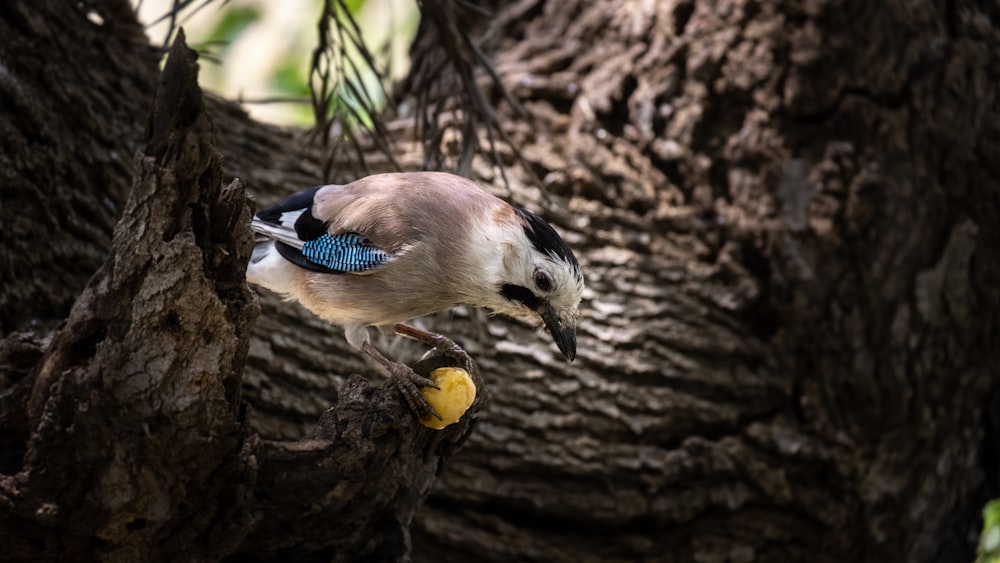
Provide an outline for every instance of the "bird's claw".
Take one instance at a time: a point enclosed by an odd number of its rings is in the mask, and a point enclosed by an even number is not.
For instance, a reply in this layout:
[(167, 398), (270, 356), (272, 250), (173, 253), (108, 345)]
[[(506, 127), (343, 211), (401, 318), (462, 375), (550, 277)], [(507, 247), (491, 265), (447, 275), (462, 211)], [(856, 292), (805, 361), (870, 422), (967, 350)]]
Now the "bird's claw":
[(418, 417), (422, 419), (432, 417), (442, 420), (441, 416), (427, 400), (419, 390), (424, 387), (430, 387), (436, 389), (441, 388), (431, 380), (416, 373), (410, 367), (400, 363), (395, 363), (390, 369), (391, 379), (403, 396), (408, 405)]

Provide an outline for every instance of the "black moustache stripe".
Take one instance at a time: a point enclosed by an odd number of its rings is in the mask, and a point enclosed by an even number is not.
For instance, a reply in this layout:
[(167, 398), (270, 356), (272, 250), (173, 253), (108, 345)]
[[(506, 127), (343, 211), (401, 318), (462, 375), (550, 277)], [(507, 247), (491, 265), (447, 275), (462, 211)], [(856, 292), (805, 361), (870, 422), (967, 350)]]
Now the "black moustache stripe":
[(503, 297), (510, 301), (519, 303), (532, 310), (537, 311), (541, 309), (544, 301), (526, 287), (512, 284), (504, 284), (501, 288), (500, 293)]

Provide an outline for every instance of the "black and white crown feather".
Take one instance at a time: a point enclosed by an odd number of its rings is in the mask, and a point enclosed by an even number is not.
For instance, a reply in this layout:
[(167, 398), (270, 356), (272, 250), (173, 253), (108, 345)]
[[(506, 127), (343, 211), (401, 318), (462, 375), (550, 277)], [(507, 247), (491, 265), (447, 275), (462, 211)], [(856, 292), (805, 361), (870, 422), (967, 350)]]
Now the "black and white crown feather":
[(573, 267), (575, 273), (582, 277), (578, 261), (572, 251), (562, 238), (549, 223), (537, 215), (519, 206), (514, 206), (515, 211), (525, 224), (524, 231), (529, 240), (538, 251), (560, 260)]

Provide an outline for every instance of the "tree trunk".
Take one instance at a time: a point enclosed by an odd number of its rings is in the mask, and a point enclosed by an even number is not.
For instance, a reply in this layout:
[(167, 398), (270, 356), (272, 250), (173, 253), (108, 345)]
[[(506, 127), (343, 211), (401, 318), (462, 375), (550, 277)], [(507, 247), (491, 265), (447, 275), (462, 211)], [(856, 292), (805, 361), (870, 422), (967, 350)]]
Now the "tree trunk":
[[(203, 113), (190, 66), (162, 74), (156, 102), (156, 61), (125, 2), (109, 0), (72, 9), (50, 0), (0, 7), (0, 61), (3, 287), (0, 291), (0, 536), (15, 538), (3, 556), (14, 559), (197, 560), (384, 560), (571, 561), (969, 561), (982, 505), (998, 492), (998, 313), (1000, 309), (1000, 103), (1000, 10), (988, 2), (527, 1), (497, 4), (488, 20), (465, 14), (506, 88), (527, 114), (521, 119), (497, 98), (504, 127), (524, 161), (504, 155), (513, 199), (545, 213), (573, 245), (588, 277), (576, 363), (566, 365), (530, 328), (468, 310), (427, 321), (462, 344), (476, 361), (434, 356), (479, 372), (490, 397), (459, 425), (437, 433), (416, 425), (395, 394), (348, 375), (379, 376), (334, 330), (296, 306), (262, 294), (259, 318), (241, 277), (249, 243), (242, 183), (264, 204), (293, 189), (363, 175), (360, 165), (337, 162), (335, 178), (323, 178), (330, 152), (303, 134), (256, 123), (224, 101), (208, 98)], [(405, 126), (395, 144), (403, 167), (419, 166), (418, 141)], [(472, 169), (482, 182), (506, 193), (498, 171), (478, 160)], [(389, 169), (372, 146), (364, 159), (373, 170)], [(433, 44), (434, 26), (424, 26), (416, 45)], [(406, 345), (392, 354), (415, 359), (423, 350)]]

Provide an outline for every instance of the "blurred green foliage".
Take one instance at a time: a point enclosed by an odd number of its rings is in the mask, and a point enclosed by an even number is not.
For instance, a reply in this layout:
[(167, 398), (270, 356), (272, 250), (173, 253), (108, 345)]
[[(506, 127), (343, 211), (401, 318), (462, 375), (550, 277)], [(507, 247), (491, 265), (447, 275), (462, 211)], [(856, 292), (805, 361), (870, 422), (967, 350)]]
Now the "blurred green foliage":
[[(310, 95), (310, 89), (308, 68), (300, 61), (288, 59), (274, 71), (269, 84), (281, 97), (308, 99)], [(294, 112), (292, 120), (303, 124), (311, 123), (313, 119), (313, 112), (311, 107), (305, 103), (292, 105), (290, 109)]]
[(983, 511), (984, 525), (980, 538), (976, 563), (1000, 563), (1000, 499), (996, 499), (988, 503)]
[(206, 41), (220, 43), (227, 46), (252, 24), (260, 18), (261, 12), (257, 6), (234, 6), (234, 7), (220, 11), (218, 20), (209, 32)]
[[(154, 42), (183, 25), (189, 44), (203, 55), (200, 81), (204, 87), (229, 98), (241, 100), (256, 118), (283, 124), (309, 126), (315, 121), (311, 90), (315, 77), (311, 71), (315, 48), (319, 43), (318, 26), (326, 0), (296, 0), (278, 3), (265, 0), (233, 0), (177, 3), (173, 0), (133, 0), (140, 9), (140, 17), (152, 26), (148, 30)], [(409, 42), (415, 32), (419, 16), (415, 0), (330, 0), (338, 21), (347, 13), (354, 19), (379, 68), (406, 69)], [(346, 124), (370, 125), (369, 112), (379, 110), (386, 100), (376, 75), (363, 61), (353, 44), (341, 37), (329, 60), (352, 61), (339, 66), (330, 87), (328, 115), (342, 115)], [(392, 48), (384, 47), (387, 41), (393, 42)], [(180, 12), (170, 16), (180, 6)]]

